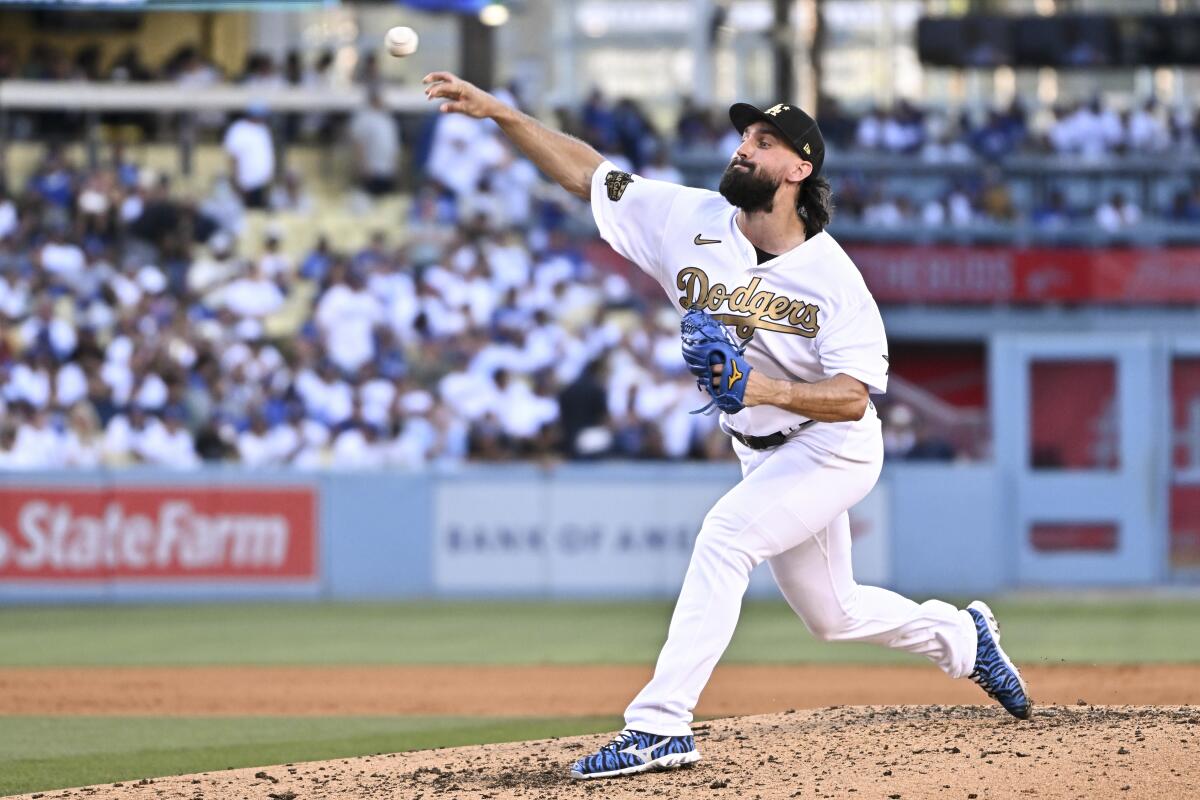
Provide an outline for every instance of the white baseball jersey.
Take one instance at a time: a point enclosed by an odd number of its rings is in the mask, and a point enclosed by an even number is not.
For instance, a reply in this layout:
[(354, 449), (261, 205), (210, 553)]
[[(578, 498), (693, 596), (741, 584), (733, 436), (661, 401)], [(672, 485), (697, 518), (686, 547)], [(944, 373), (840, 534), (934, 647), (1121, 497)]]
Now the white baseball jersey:
[[(745, 354), (750, 365), (770, 378), (813, 383), (843, 373), (860, 380), (876, 393), (886, 392), (889, 363), (886, 336), (878, 308), (852, 260), (828, 233), (821, 232), (789, 251), (759, 265), (755, 248), (736, 225), (737, 210), (718, 193), (631, 176), (607, 161), (599, 166), (592, 178), (591, 205), (601, 236), (618, 252), (656, 279), (680, 310), (698, 304), (719, 319), (742, 340), (753, 335)], [(807, 418), (775, 406), (759, 405), (722, 418), (723, 425), (744, 434), (760, 436), (794, 428)], [(873, 406), (862, 422), (877, 427)]]
[[(624, 711), (626, 728), (662, 736), (687, 736), (699, 696), (733, 635), (752, 569), (765, 560), (790, 607), (824, 640), (874, 642), (927, 657), (954, 678), (969, 674), (976, 660), (977, 632), (971, 615), (937, 599), (919, 604), (885, 589), (860, 585), (853, 579), (849, 510), (874, 487), (884, 460), (879, 420), (871, 405), (861, 421), (818, 424), (775, 448), (757, 451), (734, 443), (744, 477), (706, 513), (652, 679)], [(717, 193), (631, 176), (605, 161), (592, 177), (591, 204), (601, 235), (613, 248), (656, 279), (679, 309), (701, 305), (744, 340), (753, 334), (745, 354), (752, 367), (775, 379), (815, 382), (843, 373), (859, 379), (877, 394), (887, 390), (887, 342), (879, 311), (857, 269), (837, 243), (824, 231), (760, 265), (755, 248), (736, 225), (737, 210)], [(766, 404), (722, 417), (724, 428), (753, 436), (792, 429), (806, 418)]]

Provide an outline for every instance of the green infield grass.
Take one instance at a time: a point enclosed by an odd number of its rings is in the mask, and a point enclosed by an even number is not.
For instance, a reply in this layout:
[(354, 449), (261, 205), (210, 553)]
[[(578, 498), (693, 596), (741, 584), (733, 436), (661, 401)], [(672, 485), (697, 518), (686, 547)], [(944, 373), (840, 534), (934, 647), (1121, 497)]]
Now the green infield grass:
[[(672, 605), (666, 602), (463, 602), (179, 605), (62, 607), (11, 607), (0, 609), (0, 666), (427, 664), (652, 664), (666, 633)], [(1080, 600), (1054, 597), (997, 601), (992, 604), (1003, 627), (1006, 650), (1024, 662), (1129, 663), (1200, 661), (1200, 599), (1110, 598)], [(815, 640), (783, 602), (746, 602), (739, 629), (724, 660), (729, 663), (918, 663), (920, 659), (869, 645), (826, 644)]]
[(236, 768), (505, 741), (516, 741), (619, 730), (620, 718), (527, 719), (394, 717), (290, 718), (0, 717), (0, 796), (76, 786), (136, 781), (143, 778)]

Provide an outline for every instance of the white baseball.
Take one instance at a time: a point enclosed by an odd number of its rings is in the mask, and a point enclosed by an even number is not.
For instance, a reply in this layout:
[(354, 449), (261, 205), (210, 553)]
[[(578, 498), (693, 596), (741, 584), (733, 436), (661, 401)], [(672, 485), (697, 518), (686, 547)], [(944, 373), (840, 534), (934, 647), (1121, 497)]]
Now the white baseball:
[(406, 57), (417, 51), (419, 39), (417, 34), (411, 27), (403, 26), (397, 26), (388, 30), (385, 38), (386, 46), (390, 54), (395, 57)]

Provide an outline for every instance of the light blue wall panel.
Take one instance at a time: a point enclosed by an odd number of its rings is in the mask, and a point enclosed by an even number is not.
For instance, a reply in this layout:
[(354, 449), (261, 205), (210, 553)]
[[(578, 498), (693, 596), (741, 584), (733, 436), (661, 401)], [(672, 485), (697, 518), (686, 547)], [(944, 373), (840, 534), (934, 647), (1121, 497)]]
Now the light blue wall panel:
[(388, 472), (328, 474), (322, 477), (319, 516), (323, 533), (323, 570), (327, 597), (339, 599), (391, 598), (429, 596), (432, 590), (430, 544), (432, 487), (434, 479), (429, 473)]
[(942, 594), (970, 595), (990, 593), (1005, 589), (1011, 580), (1015, 554), (1001, 518), (999, 475), (990, 465), (899, 463), (885, 467), (882, 480), (889, 481), (891, 504), (889, 526), (893, 583), (896, 590), (917, 595)]

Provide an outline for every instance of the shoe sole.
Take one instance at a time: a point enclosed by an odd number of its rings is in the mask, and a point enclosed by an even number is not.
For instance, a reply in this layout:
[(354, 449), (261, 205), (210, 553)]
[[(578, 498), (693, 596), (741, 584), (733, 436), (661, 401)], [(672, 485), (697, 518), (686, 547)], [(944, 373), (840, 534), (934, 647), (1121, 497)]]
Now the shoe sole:
[(973, 608), (983, 616), (988, 626), (1000, 657), (1017, 678), (1019, 684), (1026, 698), (1026, 704), (1020, 713), (1009, 711), (1014, 716), (1020, 719), (1029, 719), (1033, 708), (1033, 702), (1026, 683), (1017, 668), (1000, 645), (1000, 627), (990, 607), (982, 601), (974, 601), (967, 606)]
[(651, 771), (672, 769), (697, 762), (701, 760), (701, 756), (698, 751), (694, 750), (689, 752), (668, 754), (644, 764), (613, 771), (584, 774), (572, 770), (570, 774), (571, 779), (582, 780), (623, 776)]

